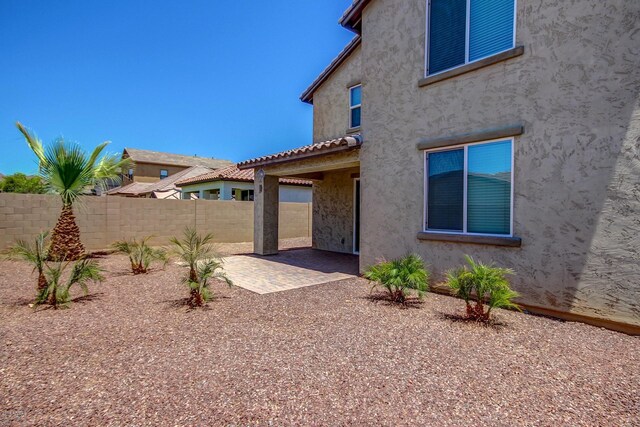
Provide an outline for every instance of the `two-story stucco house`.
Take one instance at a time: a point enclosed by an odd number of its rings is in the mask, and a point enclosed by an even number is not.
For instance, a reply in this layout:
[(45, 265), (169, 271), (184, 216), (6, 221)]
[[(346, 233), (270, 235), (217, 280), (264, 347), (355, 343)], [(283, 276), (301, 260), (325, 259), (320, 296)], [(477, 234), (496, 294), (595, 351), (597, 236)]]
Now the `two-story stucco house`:
[(243, 162), (239, 168), (255, 168), (255, 253), (270, 254), (277, 252), (278, 177), (313, 179), (313, 246), (318, 249), (360, 253), (360, 269), (383, 258), (391, 258), (414, 252), (422, 255), (438, 282), (446, 270), (461, 265), (465, 254), (514, 269), (513, 287), (522, 294), (519, 301), (530, 310), (627, 330), (640, 328), (640, 2), (625, 0), (525, 0), (356, 0), (339, 21), (356, 36), (303, 94), (301, 100), (314, 105), (313, 145)]

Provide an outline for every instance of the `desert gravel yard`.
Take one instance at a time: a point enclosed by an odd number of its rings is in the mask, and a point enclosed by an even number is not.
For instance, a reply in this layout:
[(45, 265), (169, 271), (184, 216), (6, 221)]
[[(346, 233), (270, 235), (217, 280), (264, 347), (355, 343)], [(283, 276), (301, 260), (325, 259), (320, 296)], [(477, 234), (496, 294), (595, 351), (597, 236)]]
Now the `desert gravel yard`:
[(0, 425), (221, 425), (244, 426), (315, 425), (554, 426), (640, 426), (640, 339), (595, 327), (499, 310), (496, 317), (502, 326), (486, 327), (457, 321), (452, 315), (462, 312), (462, 301), (430, 293), (421, 307), (401, 309), (369, 298), (370, 285), (361, 278), (264, 295), (215, 283), (218, 299), (202, 310), (187, 310), (180, 301), (188, 293), (179, 280), (185, 270), (173, 264), (142, 276), (131, 276), (125, 256), (111, 255), (99, 260), (108, 273), (106, 282), (91, 287), (91, 297), (79, 299), (67, 310), (29, 309), (35, 281), (28, 266), (16, 262), (0, 261)]

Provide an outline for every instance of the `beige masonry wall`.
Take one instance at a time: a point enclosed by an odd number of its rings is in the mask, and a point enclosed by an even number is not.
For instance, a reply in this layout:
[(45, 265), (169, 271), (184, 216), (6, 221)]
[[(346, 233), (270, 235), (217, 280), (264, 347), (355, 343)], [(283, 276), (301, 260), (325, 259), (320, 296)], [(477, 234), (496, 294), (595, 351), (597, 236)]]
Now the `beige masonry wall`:
[[(253, 202), (197, 200), (166, 200), (111, 197), (83, 197), (74, 209), (84, 245), (90, 250), (105, 249), (116, 240), (153, 235), (152, 244), (164, 245), (170, 237), (180, 235), (186, 226), (196, 226), (199, 231), (213, 233), (217, 242), (244, 242), (253, 240)], [(31, 239), (39, 232), (53, 228), (60, 212), (61, 204), (57, 196), (47, 195), (27, 195), (2, 193), (0, 197), (0, 249), (4, 249), (17, 239)], [(312, 209), (310, 203), (280, 203), (279, 238), (311, 237)]]

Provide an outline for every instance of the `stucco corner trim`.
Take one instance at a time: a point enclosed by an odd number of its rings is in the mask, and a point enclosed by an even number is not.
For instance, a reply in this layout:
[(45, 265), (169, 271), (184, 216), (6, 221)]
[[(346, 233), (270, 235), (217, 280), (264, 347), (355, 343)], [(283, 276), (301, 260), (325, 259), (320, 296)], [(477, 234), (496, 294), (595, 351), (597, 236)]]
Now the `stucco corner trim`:
[(476, 235), (467, 235), (450, 233), (419, 232), (417, 235), (418, 240), (429, 241), (439, 241), (459, 243), (465, 243), (487, 245), (498, 246), (517, 247), (521, 247), (521, 238), (517, 237), (488, 236)]
[(418, 87), (423, 87), (479, 69), (516, 57), (523, 55), (524, 51), (524, 46), (516, 46), (516, 47), (474, 62), (469, 63), (447, 71), (420, 79), (418, 83)]
[(473, 132), (434, 138), (421, 139), (416, 146), (418, 150), (424, 150), (444, 147), (483, 141), (487, 141), (501, 138), (517, 136), (524, 133), (524, 123), (514, 123), (506, 125), (489, 128)]

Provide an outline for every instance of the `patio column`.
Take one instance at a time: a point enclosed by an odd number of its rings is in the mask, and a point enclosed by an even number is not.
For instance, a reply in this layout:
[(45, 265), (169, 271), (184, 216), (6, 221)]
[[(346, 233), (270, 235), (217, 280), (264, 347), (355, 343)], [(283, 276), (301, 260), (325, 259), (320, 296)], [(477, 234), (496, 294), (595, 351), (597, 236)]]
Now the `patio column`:
[(254, 253), (261, 255), (270, 255), (278, 253), (278, 226), (279, 204), (279, 179), (277, 176), (265, 175), (264, 169), (256, 170), (254, 182)]

